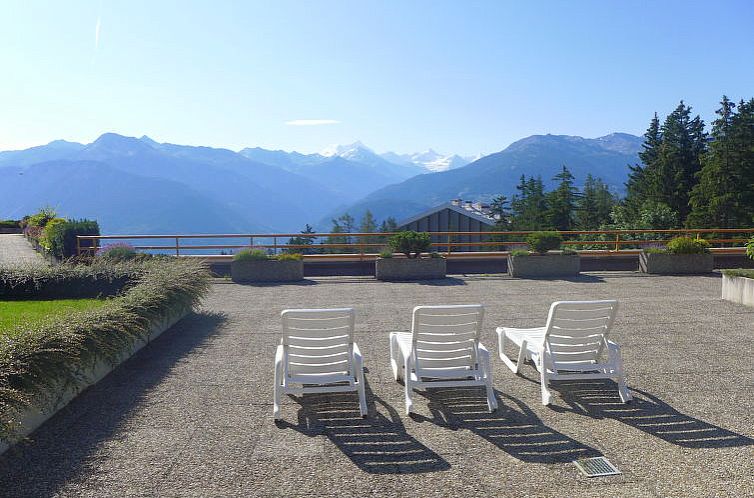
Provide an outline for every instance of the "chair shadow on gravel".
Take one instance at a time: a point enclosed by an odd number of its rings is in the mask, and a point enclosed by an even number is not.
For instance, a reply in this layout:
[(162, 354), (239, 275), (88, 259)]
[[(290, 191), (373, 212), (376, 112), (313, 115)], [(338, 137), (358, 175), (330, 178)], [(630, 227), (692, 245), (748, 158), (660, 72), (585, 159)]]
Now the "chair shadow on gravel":
[(111, 440), (119, 431), (124, 423), (143, 405), (145, 395), (162, 381), (171, 371), (174, 366), (191, 352), (205, 343), (225, 320), (224, 314), (216, 313), (196, 313), (189, 315), (122, 364), (97, 384), (87, 389), (30, 436), (0, 456), (0, 495), (4, 498), (12, 496), (37, 497), (56, 495), (65, 484), (73, 481), (86, 472), (91, 459), (99, 447)]
[(306, 286), (317, 285), (318, 283), (317, 281), (308, 279), (305, 279), (297, 281), (281, 282), (236, 282), (230, 281), (230, 283), (247, 287), (268, 287), (291, 286)]
[(567, 463), (579, 458), (601, 456), (599, 451), (580, 442), (545, 425), (525, 403), (512, 396), (495, 391), (498, 400), (503, 401), (495, 412), (489, 414), (484, 388), (440, 388), (417, 392), (429, 400), (428, 408), (432, 414), (432, 419), (417, 414), (413, 415), (414, 420), (431, 422), (439, 426), (453, 430), (466, 429), (488, 441), (518, 460), (529, 463)]
[(603, 418), (616, 420), (675, 445), (687, 448), (716, 448), (737, 447), (754, 445), (754, 439), (734, 432), (682, 413), (652, 394), (636, 389), (631, 389), (634, 399), (628, 404), (622, 403), (617, 393), (617, 387), (614, 382), (597, 380), (577, 382), (562, 381), (552, 384), (556, 389), (560, 390), (568, 409), (552, 405), (555, 411), (570, 411), (594, 418)]
[[(292, 429), (311, 437), (324, 435), (346, 456), (363, 471), (373, 474), (402, 474), (436, 472), (450, 469), (450, 464), (439, 455), (408, 434), (396, 410), (373, 393), (367, 381), (366, 386), (369, 415), (365, 418), (360, 417), (357, 393), (311, 394), (292, 398), (302, 405), (298, 412), (298, 421), (296, 425), (283, 421), (278, 422), (279, 427)], [(381, 412), (387, 412), (387, 416)]]
[(462, 279), (454, 277), (447, 277), (442, 279), (424, 280), (416, 281), (414, 282), (420, 285), (433, 286), (464, 286), (468, 284)]

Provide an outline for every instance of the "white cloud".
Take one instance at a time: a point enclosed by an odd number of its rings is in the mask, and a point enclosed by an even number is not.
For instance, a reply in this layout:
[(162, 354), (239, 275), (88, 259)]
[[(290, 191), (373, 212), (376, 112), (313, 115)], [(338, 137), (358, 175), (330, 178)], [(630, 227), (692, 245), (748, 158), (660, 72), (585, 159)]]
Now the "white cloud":
[(314, 126), (327, 125), (338, 124), (341, 122), (337, 120), (327, 119), (299, 119), (285, 122), (286, 125), (293, 126)]

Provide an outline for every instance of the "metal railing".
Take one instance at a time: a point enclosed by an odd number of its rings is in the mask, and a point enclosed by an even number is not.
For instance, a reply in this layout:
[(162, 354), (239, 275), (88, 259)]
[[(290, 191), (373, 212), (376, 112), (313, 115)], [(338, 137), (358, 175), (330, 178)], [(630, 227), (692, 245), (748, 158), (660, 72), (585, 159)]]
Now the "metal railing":
[[(260, 249), (275, 254), (283, 250), (294, 252), (301, 251), (306, 259), (357, 257), (361, 259), (372, 259), (387, 246), (387, 238), (395, 233), (283, 233), (267, 234), (258, 233), (254, 234), (202, 234), (77, 236), (77, 255), (92, 255), (108, 241), (127, 241), (138, 251), (208, 258), (219, 258), (230, 257), (234, 251), (245, 249)], [(637, 253), (643, 246), (660, 244), (676, 236), (684, 236), (707, 239), (715, 252), (744, 253), (744, 245), (754, 233), (754, 228), (743, 229), (697, 229), (561, 231), (566, 246), (578, 249), (580, 253), (609, 255)], [(432, 248), (448, 257), (493, 256), (508, 256), (508, 249), (526, 245), (525, 238), (533, 231), (489, 232), (455, 232), (428, 232), (432, 237)], [(313, 240), (313, 244), (287, 244), (290, 238), (309, 238)], [(161, 244), (138, 244), (142, 241), (167, 241)], [(235, 239), (236, 243), (219, 243), (227, 239)], [(199, 240), (198, 244), (186, 243)], [(314, 250), (318, 254), (307, 254)], [(337, 240), (346, 242), (331, 242)]]

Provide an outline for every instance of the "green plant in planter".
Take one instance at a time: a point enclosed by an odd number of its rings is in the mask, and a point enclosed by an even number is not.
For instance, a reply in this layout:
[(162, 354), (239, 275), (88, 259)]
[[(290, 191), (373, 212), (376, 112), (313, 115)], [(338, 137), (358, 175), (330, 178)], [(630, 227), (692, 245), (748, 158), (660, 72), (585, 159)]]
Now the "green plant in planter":
[(386, 250), (382, 250), (379, 254), (379, 257), (384, 259), (388, 259), (393, 257), (393, 255), (392, 251), (385, 249)]
[(437, 259), (444, 258), (444, 256), (438, 252), (436, 251), (434, 251), (429, 253), (429, 257), (435, 259)]
[(48, 252), (53, 252), (53, 250), (56, 246), (56, 241), (57, 231), (60, 226), (66, 224), (67, 220), (60, 218), (54, 218), (48, 221), (47, 220), (41, 235), (38, 240), (40, 245)]
[(303, 258), (302, 254), (296, 253), (285, 253), (277, 255), (275, 259), (279, 261), (301, 261)]
[(559, 232), (552, 231), (542, 231), (538, 232), (534, 232), (528, 235), (526, 239), (526, 242), (531, 250), (540, 254), (545, 254), (551, 250), (556, 250), (561, 247), (563, 240)]
[(746, 254), (752, 259), (754, 259), (754, 236), (752, 236), (752, 237), (746, 245)]
[(516, 249), (512, 251), (511, 250), (510, 255), (514, 257), (527, 256), (531, 255), (529, 254), (531, 253), (527, 250), (520, 249)]
[(667, 248), (666, 252), (672, 254), (703, 254), (711, 252), (709, 249), (710, 243), (703, 239), (694, 239), (687, 237), (677, 237), (670, 240), (667, 244)]
[(394, 235), (389, 239), (388, 243), (391, 249), (395, 252), (399, 252), (405, 254), (407, 258), (413, 259), (420, 257), (421, 253), (426, 252), (431, 248), (431, 238), (428, 232), (403, 231)]
[(240, 251), (234, 255), (233, 260), (241, 262), (244, 261), (263, 261), (271, 259), (265, 251), (257, 249), (252, 250), (248, 249), (243, 249), (245, 250)]

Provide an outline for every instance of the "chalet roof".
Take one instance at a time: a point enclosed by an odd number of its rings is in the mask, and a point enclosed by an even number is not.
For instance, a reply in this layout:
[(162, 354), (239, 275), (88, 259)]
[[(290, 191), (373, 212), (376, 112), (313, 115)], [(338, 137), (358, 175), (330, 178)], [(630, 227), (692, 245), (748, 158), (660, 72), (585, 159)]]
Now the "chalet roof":
[(467, 217), (478, 221), (489, 226), (493, 226), (495, 224), (496, 220), (490, 216), (486, 216), (478, 211), (468, 209), (461, 205), (457, 205), (451, 202), (447, 202), (429, 209), (399, 222), (398, 225), (400, 227), (404, 226), (445, 209), (449, 209)]

